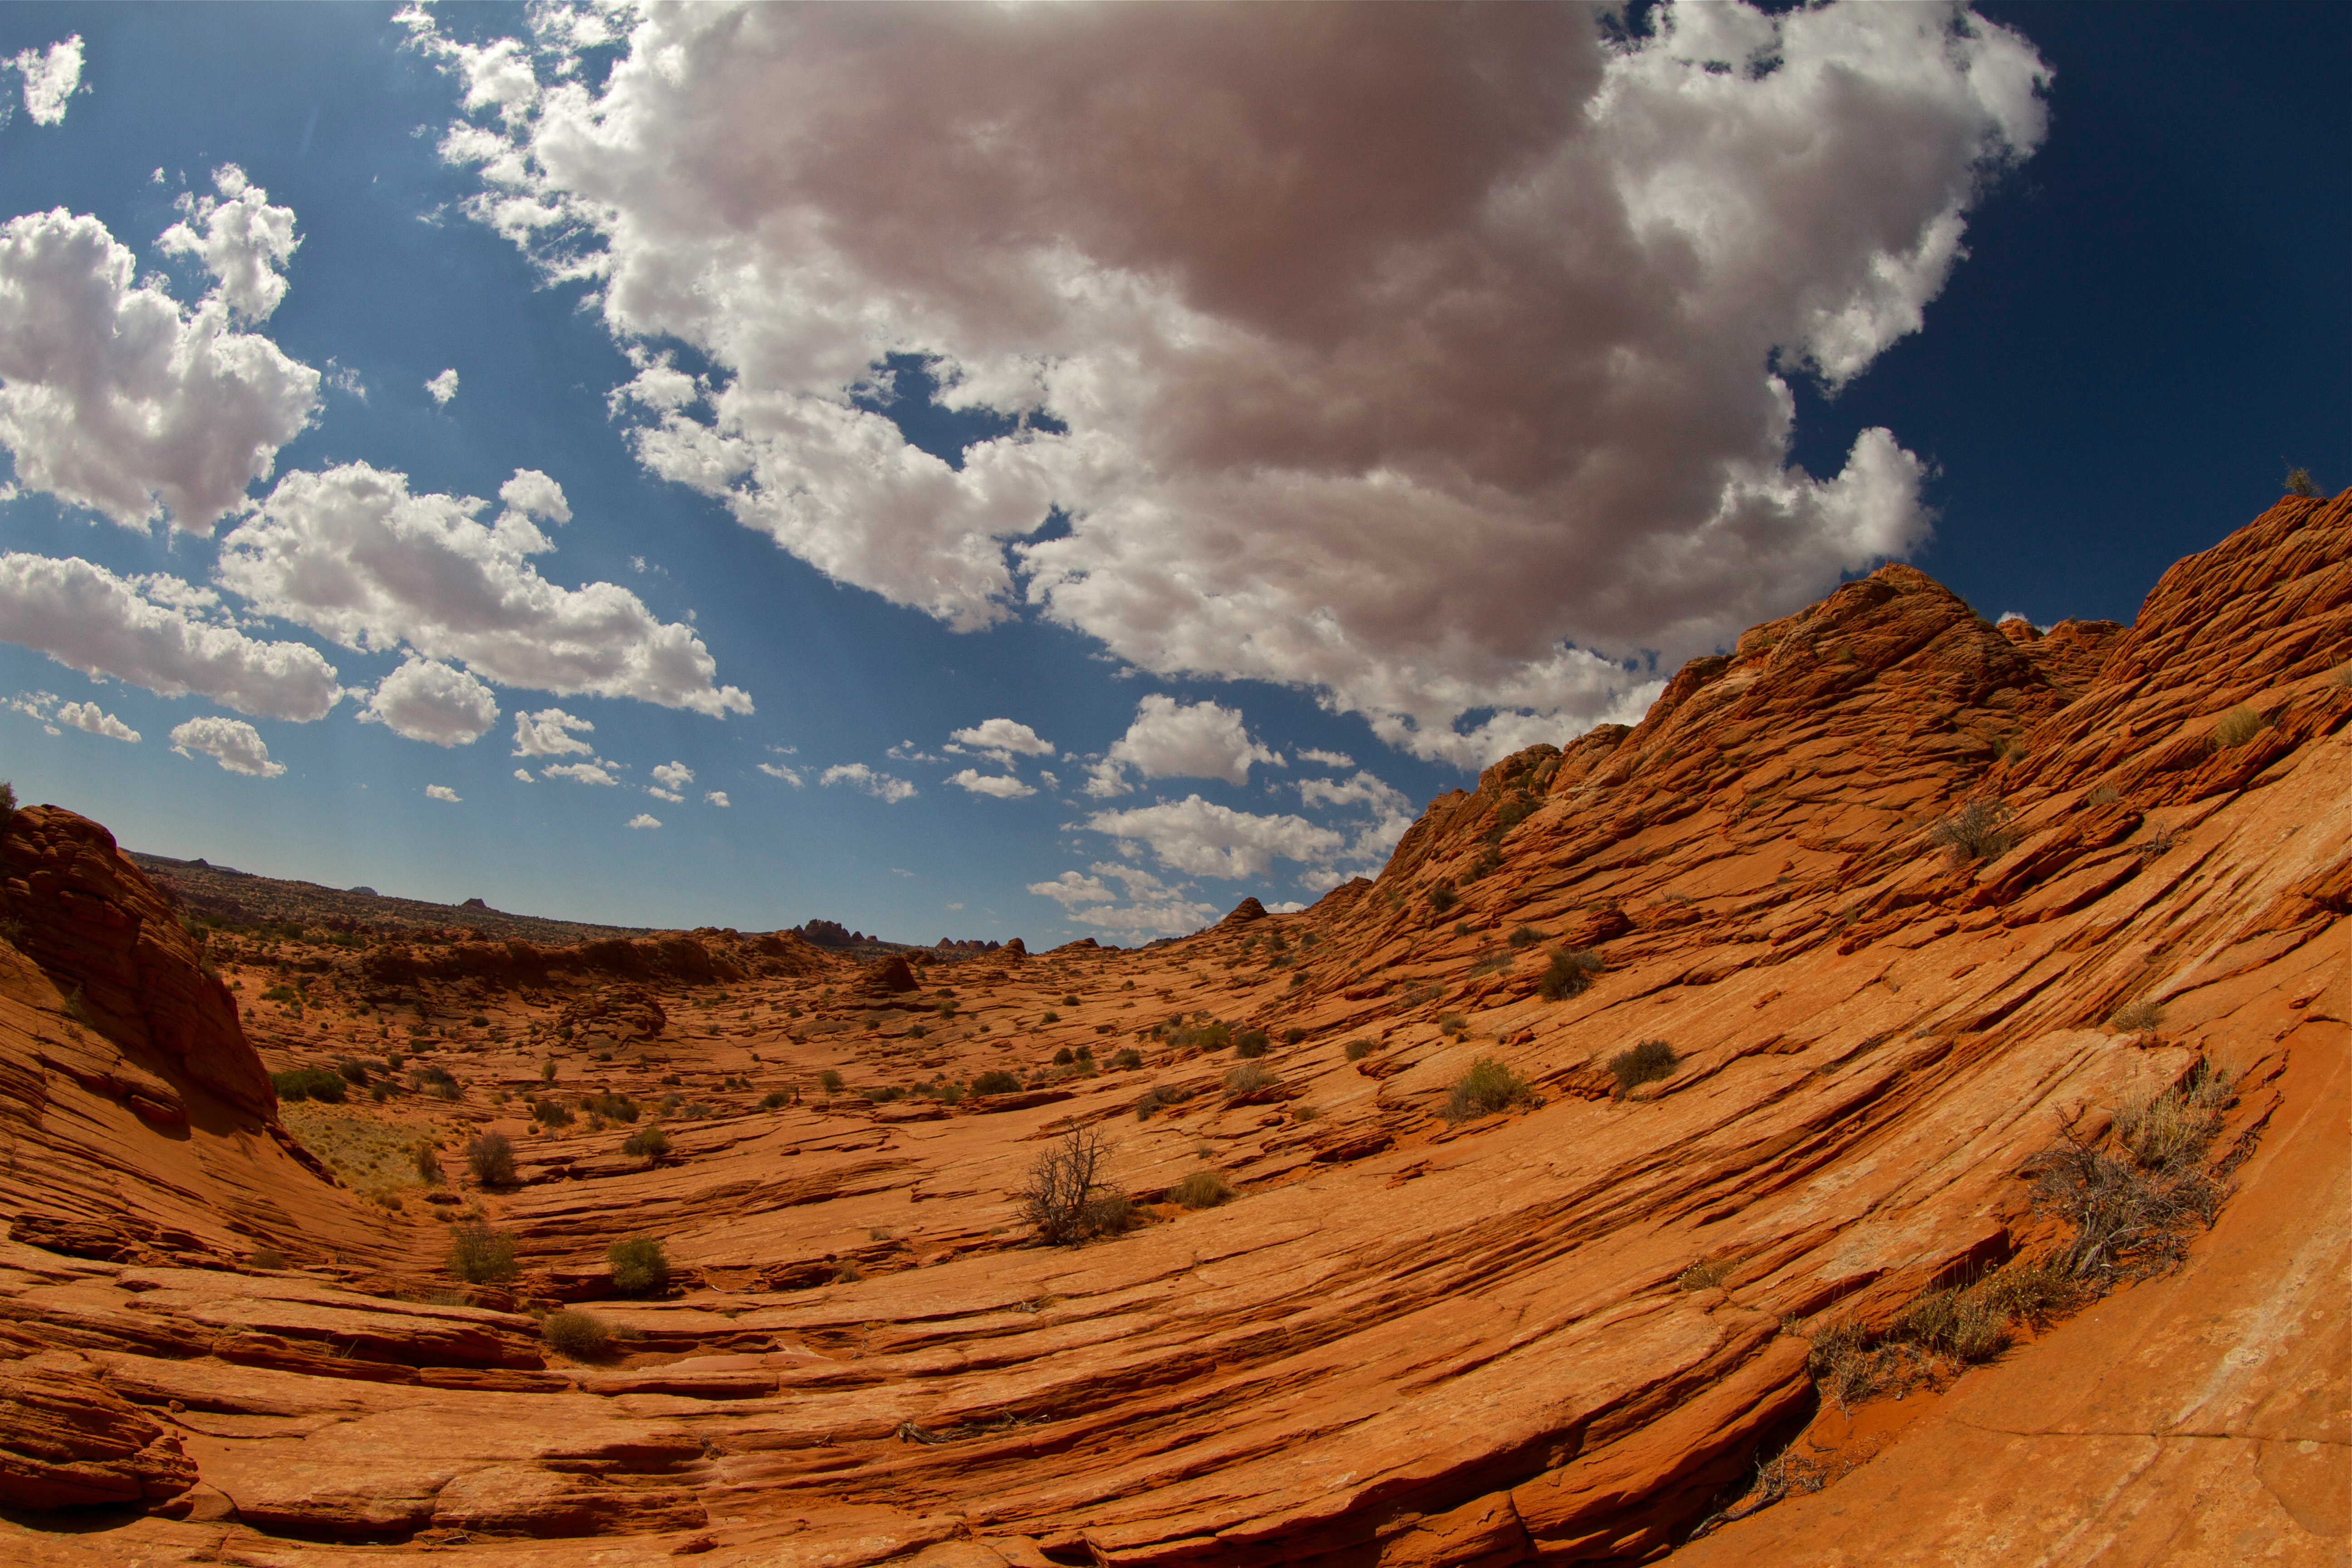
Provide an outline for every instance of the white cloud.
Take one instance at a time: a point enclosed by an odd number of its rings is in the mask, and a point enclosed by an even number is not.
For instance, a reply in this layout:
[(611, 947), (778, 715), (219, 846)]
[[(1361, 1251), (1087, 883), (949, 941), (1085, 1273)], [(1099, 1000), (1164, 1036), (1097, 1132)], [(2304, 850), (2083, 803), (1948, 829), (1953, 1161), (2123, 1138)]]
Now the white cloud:
[(683, 763), (675, 760), (668, 763), (656, 765), (650, 770), (651, 775), (660, 785), (672, 790), (681, 789), (695, 781), (694, 771)]
[[(404, 476), (354, 463), (323, 472), (289, 474), (222, 542), (217, 579), (262, 611), (309, 627), (347, 647), (377, 651), (406, 644), (426, 658), (462, 660), (477, 674), (501, 684), (571, 694), (626, 697), (717, 716), (751, 710), (751, 700), (737, 688), (714, 686), (716, 665), (701, 640), (685, 625), (659, 623), (634, 594), (606, 582), (568, 590), (542, 579), (528, 558), (552, 546), (522, 510), (509, 510), (488, 526), (474, 519), (484, 504), (473, 498), (409, 493)], [(560, 489), (533, 470), (520, 470), (509, 485), (550, 520), (563, 506)]]
[(1194, 794), (1182, 801), (1117, 812), (1097, 813), (1086, 821), (1088, 828), (1147, 845), (1161, 863), (1183, 873), (1231, 879), (1266, 875), (1276, 858), (1314, 864), (1330, 860), (1348, 847), (1343, 835), (1293, 815), (1254, 815), (1211, 804)]
[(207, 715), (177, 725), (170, 733), (173, 751), (183, 755), (208, 754), (225, 770), (262, 777), (276, 777), (287, 772), (285, 765), (270, 761), (267, 747), (253, 726), (244, 721)]
[(1298, 785), (1303, 802), (1308, 805), (1339, 806), (1364, 803), (1383, 815), (1405, 812), (1409, 808), (1405, 795), (1368, 773), (1360, 771), (1343, 783), (1326, 780), (1306, 780)]
[(427, 785), (425, 793), (427, 798), (437, 801), (454, 804), (460, 803), (462, 798), (450, 787), (438, 784)]
[(723, 791), (711, 791), (707, 793), (705, 797), (708, 804), (719, 808), (729, 808), (731, 805), (728, 793)]
[(608, 765), (601, 763), (578, 763), (549, 765), (541, 769), (541, 777), (560, 777), (588, 784), (617, 786), (621, 781), (608, 771)]
[(560, 484), (550, 476), (537, 469), (520, 468), (499, 488), (499, 497), (512, 511), (560, 524), (571, 521), (573, 515)]
[(513, 775), (518, 781), (528, 783), (535, 782), (532, 775), (527, 769), (518, 768), (513, 771)]
[(1035, 794), (1033, 787), (1010, 775), (983, 775), (977, 769), (966, 768), (950, 777), (946, 782), (971, 793), (1003, 799), (1022, 798)]
[(120, 719), (106, 713), (94, 702), (68, 702), (57, 709), (56, 717), (59, 722), (95, 734), (131, 743), (140, 742), (142, 736)]
[(682, 803), (685, 797), (682, 794), (656, 786), (647, 786), (646, 793), (656, 797), (674, 804)]
[(135, 260), (98, 219), (58, 210), (15, 217), (0, 228), (0, 442), (14, 457), (17, 482), (139, 527), (163, 511), (181, 529), (207, 534), (216, 518), (243, 505), (247, 485), (271, 473), (278, 448), (305, 428), (318, 405), (320, 374), (285, 355), (266, 338), (232, 331), (228, 307), (217, 290), (191, 313), (153, 283), (134, 287)]
[[(27, 112), (37, 124), (53, 126), (62, 122), (68, 100), (79, 86), (84, 58), (82, 38), (77, 34), (39, 52), (29, 47), (5, 61), (21, 74), (23, 100)], [(5, 107), (0, 107), (0, 122), (5, 122)]]
[(633, 829), (658, 829), (662, 825), (660, 821), (648, 814), (641, 813), (628, 821), (626, 826)]
[(950, 739), (955, 748), (968, 748), (994, 758), (1001, 765), (1010, 767), (1015, 756), (1052, 757), (1057, 753), (1055, 745), (1038, 736), (1030, 726), (1003, 717), (989, 719), (975, 726), (952, 731)]
[(787, 765), (765, 763), (756, 764), (758, 772), (788, 783), (796, 788), (803, 787), (804, 782), (800, 772)]
[(1347, 768), (1353, 765), (1353, 758), (1346, 752), (1308, 748), (1301, 748), (1296, 753), (1300, 760), (1334, 768)]
[(908, 781), (885, 773), (877, 773), (863, 763), (831, 766), (820, 775), (820, 784), (826, 785), (847, 784), (890, 804), (896, 804), (912, 796), (917, 793), (915, 786)]
[[(119, 679), (164, 696), (201, 695), (246, 713), (304, 721), (321, 718), (341, 695), (336, 668), (308, 645), (255, 640), (234, 626), (204, 622), (181, 604), (159, 603), (140, 592), (138, 585), (87, 561), (14, 552), (0, 556), (0, 637), (31, 647), (87, 675)], [(187, 585), (169, 577), (141, 580), (163, 585), (164, 597)]]
[(196, 255), (216, 279), (212, 297), (220, 300), (235, 316), (249, 322), (267, 319), (281, 301), (289, 286), (281, 269), (302, 242), (295, 233), (295, 215), (289, 207), (270, 205), (265, 190), (251, 184), (242, 169), (232, 163), (214, 171), (218, 198), (183, 194), (177, 205), (184, 218), (161, 234), (156, 246), (162, 253)]
[(1094, 768), (1086, 788), (1089, 795), (1107, 796), (1128, 793), (1125, 770), (1132, 765), (1147, 778), (1172, 776), (1214, 777), (1234, 784), (1245, 784), (1252, 763), (1280, 763), (1279, 756), (1247, 735), (1241, 712), (1209, 700), (1185, 705), (1162, 693), (1143, 697), (1130, 728)]
[[(1791, 466), (1794, 372), (1842, 384), (1920, 322), (1961, 254), (1966, 216), (1996, 172), (2042, 142), (2047, 73), (2025, 38), (1956, 7), (1846, 3), (1765, 14), (1739, 4), (1659, 6), (1653, 37), (1611, 47), (1591, 7), (651, 7), (606, 19), (628, 42), (609, 76), (564, 75), (577, 12), (544, 7), (530, 48), (447, 43), (420, 10), (408, 24), (460, 69), (481, 121), (451, 127), (443, 153), (480, 172), (472, 214), (591, 291), (640, 370), (621, 407), (649, 469), (725, 500), (739, 519), (835, 577), (971, 629), (1031, 605), (1143, 670), (1292, 682), (1368, 718), (1389, 743), (1466, 763), (1630, 710), (1648, 697), (1623, 660), (1679, 661), (1925, 538), (1920, 462), (1876, 427), (1822, 475)], [(916, 450), (858, 395), (887, 352), (931, 355), (948, 405), (1013, 416), (954, 466)], [(714, 366), (707, 388), (658, 377), (641, 344), (686, 342)], [(1028, 541), (1052, 508), (1071, 521), (1066, 538)]]
[(425, 389), (437, 406), (446, 406), (458, 393), (460, 377), (455, 368), (446, 368), (424, 383)]
[(361, 718), (383, 723), (404, 737), (446, 746), (472, 743), (497, 723), (499, 710), (488, 688), (469, 673), (440, 662), (411, 657), (380, 684)]
[[(1147, 872), (1119, 865), (1097, 862), (1088, 876), (1067, 870), (1052, 881), (1028, 884), (1027, 891), (1058, 901), (1072, 920), (1098, 929), (1142, 933), (1180, 934), (1194, 931), (1215, 918), (1215, 907), (1183, 896), (1186, 889), (1170, 888)], [(1129, 902), (1123, 904), (1102, 879), (1106, 875), (1123, 883)]]
[(533, 757), (593, 754), (593, 746), (573, 737), (572, 731), (592, 732), (595, 726), (590, 721), (552, 707), (535, 713), (520, 712), (516, 715), (515, 756)]

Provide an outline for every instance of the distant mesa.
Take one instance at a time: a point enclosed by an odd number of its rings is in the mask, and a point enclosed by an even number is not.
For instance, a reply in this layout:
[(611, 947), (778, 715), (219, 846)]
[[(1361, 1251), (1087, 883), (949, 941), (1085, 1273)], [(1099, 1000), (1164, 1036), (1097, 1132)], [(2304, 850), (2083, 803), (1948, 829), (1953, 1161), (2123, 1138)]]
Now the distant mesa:
[(976, 939), (953, 939), (942, 937), (935, 945), (935, 952), (956, 953), (977, 953), (999, 951), (1002, 944), (994, 940), (983, 941)]
[(360, 885), (346, 889), (350, 894), (372, 898), (380, 897), (376, 889), (369, 886)]
[(474, 897), (464, 900), (459, 908), (481, 910), (486, 911), (490, 909), (484, 900), (478, 897)]

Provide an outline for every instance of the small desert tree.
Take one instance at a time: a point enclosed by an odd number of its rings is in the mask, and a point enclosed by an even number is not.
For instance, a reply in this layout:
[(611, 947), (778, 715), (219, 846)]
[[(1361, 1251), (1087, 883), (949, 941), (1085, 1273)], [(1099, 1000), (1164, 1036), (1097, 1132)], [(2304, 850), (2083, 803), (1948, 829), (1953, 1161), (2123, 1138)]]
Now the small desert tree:
[(2308, 469), (2299, 465), (2287, 468), (2284, 481), (2285, 494), (2300, 497), (2310, 497), (2317, 495), (2319, 491)]
[(468, 1141), (465, 1152), (468, 1166), (476, 1181), (485, 1187), (512, 1185), (515, 1180), (515, 1164), (511, 1141), (503, 1133), (492, 1131), (480, 1134)]
[(1948, 848), (1956, 866), (1999, 857), (2013, 847), (2006, 825), (2011, 813), (2006, 803), (1988, 797), (1975, 797), (1966, 802), (1959, 811), (1934, 826), (1929, 834), (1930, 841)]

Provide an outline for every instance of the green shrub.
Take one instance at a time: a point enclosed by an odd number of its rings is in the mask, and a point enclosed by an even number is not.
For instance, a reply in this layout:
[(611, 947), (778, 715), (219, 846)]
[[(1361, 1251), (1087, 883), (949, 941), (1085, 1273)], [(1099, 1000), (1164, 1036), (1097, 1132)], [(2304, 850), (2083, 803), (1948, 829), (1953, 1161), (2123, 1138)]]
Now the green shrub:
[(827, 1068), (817, 1074), (819, 1085), (829, 1093), (839, 1093), (844, 1086), (844, 1079), (837, 1070)]
[(1073, 1052), (1066, 1047), (1055, 1051), (1052, 1058), (1053, 1065), (1066, 1066), (1073, 1065), (1076, 1059)]
[(1218, 1206), (1231, 1200), (1237, 1194), (1223, 1173), (1213, 1169), (1204, 1169), (1190, 1173), (1169, 1189), (1168, 1198), (1188, 1209), (1198, 1210)]
[(1451, 910), (1458, 901), (1458, 896), (1449, 882), (1442, 881), (1433, 887), (1427, 895), (1428, 902), (1433, 910), (1441, 915)]
[(982, 1096), (1015, 1092), (1022, 1088), (1021, 1080), (1014, 1073), (1001, 1068), (983, 1071), (972, 1079), (971, 1087), (972, 1094)]
[(493, 1283), (513, 1278), (517, 1271), (516, 1251), (512, 1237), (491, 1227), (485, 1220), (475, 1218), (459, 1222), (452, 1227), (447, 1258), (448, 1268), (458, 1278), (471, 1284)]
[(656, 1160), (669, 1152), (670, 1142), (665, 1131), (657, 1126), (650, 1126), (629, 1134), (622, 1142), (622, 1152), (630, 1156)]
[(444, 1181), (444, 1172), (435, 1145), (428, 1141), (421, 1141), (416, 1147), (414, 1158), (414, 1167), (420, 1182), (428, 1186), (438, 1185)]
[(541, 1321), (541, 1340), (549, 1348), (575, 1361), (594, 1361), (610, 1354), (614, 1337), (603, 1320), (588, 1312), (568, 1308), (553, 1312)]
[(763, 1096), (760, 1103), (762, 1108), (772, 1110), (783, 1107), (790, 1103), (791, 1096), (783, 1090), (772, 1090)]
[(1141, 1052), (1132, 1047), (1118, 1050), (1109, 1059), (1109, 1065), (1113, 1069), (1125, 1070), (1139, 1068), (1142, 1064)]
[(656, 1239), (641, 1237), (614, 1242), (608, 1249), (608, 1262), (614, 1289), (625, 1296), (643, 1297), (661, 1294), (669, 1288), (670, 1267), (662, 1243)]
[(339, 1059), (336, 1064), (336, 1069), (347, 1083), (356, 1086), (365, 1086), (370, 1079), (366, 1065), (359, 1060), (346, 1058)]
[(549, 1127), (569, 1126), (574, 1120), (573, 1113), (556, 1100), (551, 1098), (538, 1101), (532, 1105), (532, 1116), (535, 1121)]
[(1041, 1024), (1054, 1024), (1059, 1021), (1058, 1013), (1049, 1010), (1042, 1014)]
[(638, 1118), (641, 1107), (631, 1097), (622, 1093), (604, 1091), (584, 1096), (579, 1102), (581, 1110), (605, 1117), (609, 1121), (633, 1124)]
[(468, 1167), (477, 1183), (485, 1187), (511, 1185), (516, 1178), (512, 1142), (505, 1133), (488, 1131), (477, 1135), (468, 1141), (465, 1152)]
[(345, 1099), (346, 1081), (341, 1074), (331, 1068), (309, 1067), (271, 1074), (272, 1084), (281, 1100), (299, 1101), (312, 1100), (331, 1103), (341, 1103)]
[(1546, 1001), (1559, 1001), (1579, 995), (1591, 985), (1593, 976), (1602, 972), (1604, 965), (1600, 954), (1588, 950), (1560, 949), (1552, 952), (1538, 984), (1538, 992)]
[(1540, 1104), (1540, 1100), (1525, 1079), (1499, 1060), (1485, 1057), (1477, 1060), (1450, 1089), (1444, 1112), (1447, 1120), (1454, 1122), (1496, 1112), (1518, 1104)]
[(1264, 1057), (1270, 1046), (1269, 1037), (1264, 1030), (1247, 1028), (1234, 1037), (1234, 1048), (1236, 1055), (1244, 1058), (1255, 1058)]
[(1232, 1042), (1233, 1035), (1230, 1026), (1221, 1022), (1212, 1022), (1203, 1026), (1194, 1033), (1193, 1041), (1204, 1051), (1224, 1050)]
[(2266, 721), (2250, 709), (2241, 706), (2223, 715), (2214, 725), (2209, 735), (2209, 744), (2216, 751), (2233, 749), (2249, 742), (2266, 726)]
[(1075, 1059), (1080, 1063), (1090, 1063), (1095, 1059), (1091, 1045), (1082, 1044), (1075, 1048)]
[(1658, 1038), (1641, 1042), (1633, 1047), (1611, 1058), (1607, 1065), (1616, 1081), (1615, 1098), (1621, 1099), (1637, 1086), (1670, 1078), (1681, 1059), (1668, 1043)]
[(1224, 1077), (1224, 1087), (1229, 1092), (1246, 1093), (1264, 1088), (1274, 1081), (1273, 1075), (1263, 1066), (1254, 1061), (1244, 1063), (1230, 1070)]
[(1345, 1048), (1345, 1058), (1351, 1062), (1360, 1061), (1373, 1052), (1376, 1047), (1372, 1041), (1366, 1039), (1359, 1039), (1349, 1042)]

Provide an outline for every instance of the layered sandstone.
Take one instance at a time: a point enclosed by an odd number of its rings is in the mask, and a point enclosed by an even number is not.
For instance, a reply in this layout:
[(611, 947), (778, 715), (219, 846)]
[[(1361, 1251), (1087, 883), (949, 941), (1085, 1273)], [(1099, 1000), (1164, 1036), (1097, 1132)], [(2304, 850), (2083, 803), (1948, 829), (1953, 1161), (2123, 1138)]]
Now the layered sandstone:
[[(5, 1193), (26, 1222), (0, 1253), (0, 1440), (28, 1476), (80, 1420), (111, 1526), (78, 1534), (0, 1524), (26, 1561), (287, 1561), (405, 1547), (509, 1562), (599, 1560), (957, 1565), (1644, 1561), (2339, 1561), (2344, 1546), (2346, 1089), (2352, 500), (2291, 500), (2165, 576), (2133, 625), (1997, 629), (1916, 571), (1892, 566), (1681, 671), (1643, 722), (1510, 757), (1427, 811), (1381, 872), (1293, 915), (1245, 905), (1196, 937), (1129, 954), (1087, 944), (874, 966), (731, 932), (646, 939), (635, 967), (217, 936), (209, 952), (268, 1067), (350, 1063), (363, 1079), (342, 1106), (231, 1104), (140, 1000), (136, 938), (97, 1027), (70, 1024), (66, 920), (19, 871), (17, 977), (0, 997), (5, 1061), (45, 1107)], [(1828, 1325), (1883, 1329), (1924, 1291), (2048, 1243), (2027, 1174), (2064, 1130), (2096, 1140), (2116, 1108), (2210, 1064), (2234, 1075), (2217, 1152), (2237, 1190), (2180, 1271), (2118, 1292), (1897, 1410), (1824, 1408), (1806, 1361)], [(1037, 1247), (1014, 1199), (1031, 1164), (1075, 1128), (1098, 1131), (1141, 1224), (1076, 1248)], [(1850, 1475), (1684, 1543), (1742, 1497), (1755, 1458), (1801, 1430)], [(442, 1267), (453, 1213), (477, 1208), (520, 1247), (511, 1288), (455, 1291)], [(1522, 1074), (1543, 1103), (1449, 1122), (1449, 1090), (1482, 1058)], [(658, 1299), (620, 1299), (604, 1249), (642, 1235), (667, 1241), (677, 1283)], [(542, 1344), (535, 1314), (569, 1300), (624, 1332), (607, 1357), (575, 1363)], [(1969, 800), (1998, 801), (2009, 848), (1961, 862), (1933, 834)], [(462, 1175), (461, 1142), (486, 1128), (517, 1143), (518, 1184), (485, 1191)], [(1643, 1039), (1673, 1047), (1671, 1074), (1622, 1094), (1609, 1060)], [(135, 886), (92, 847), (74, 884), (148, 921)], [(363, 1146), (432, 1142), (454, 1181), (430, 1188)], [(1585, 990), (1545, 1000), (1548, 956), (1596, 954)], [(1206, 1022), (1271, 1036), (1255, 1082)], [(187, 1130), (141, 1110), (134, 1073), (192, 1105)], [(1196, 1211), (1170, 1197), (1206, 1166), (1240, 1195)], [(36, 813), (38, 845), (98, 843), (63, 813)], [(226, 1047), (197, 1056), (226, 1084), (251, 1063)], [(667, 1152), (627, 1153), (623, 1136), (659, 1121)], [(2158, 1005), (2154, 1028), (2109, 1023), (2123, 1003)], [(2226, 744), (2215, 727), (2242, 707), (2261, 725)], [(255, 1266), (262, 1240), (301, 1268)]]

